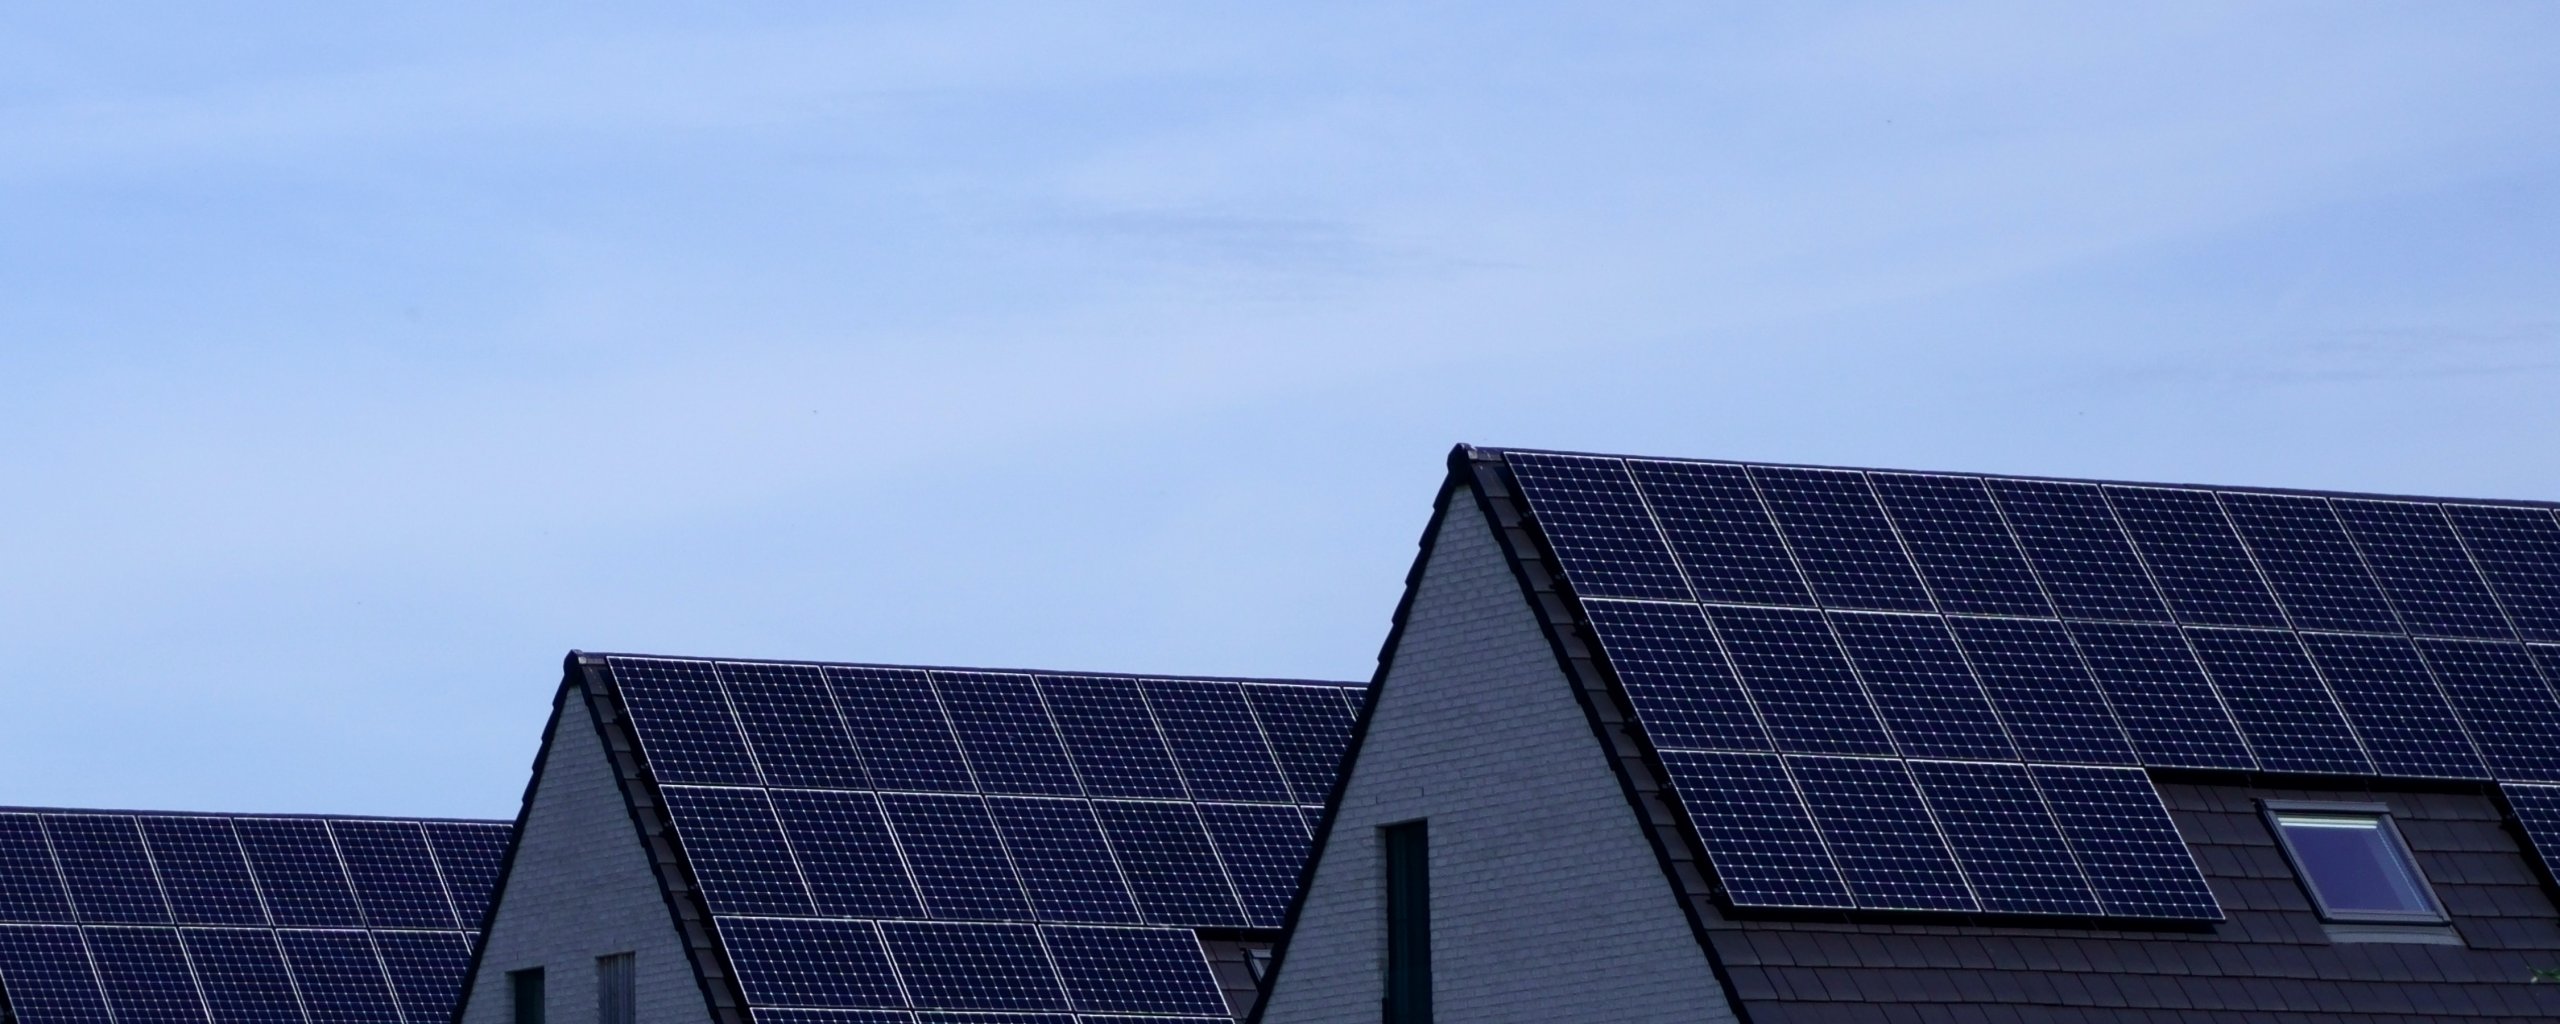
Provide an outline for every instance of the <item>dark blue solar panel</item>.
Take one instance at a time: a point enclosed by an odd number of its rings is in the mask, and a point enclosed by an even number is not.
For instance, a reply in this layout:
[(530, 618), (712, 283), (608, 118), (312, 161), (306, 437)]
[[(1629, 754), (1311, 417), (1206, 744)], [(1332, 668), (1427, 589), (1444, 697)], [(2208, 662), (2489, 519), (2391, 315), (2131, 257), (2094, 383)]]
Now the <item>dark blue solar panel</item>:
[(2291, 633), (2208, 629), (2189, 630), (2190, 639), (2262, 766), (2268, 770), (2368, 775), (2373, 771), (2332, 697)]
[(89, 923), (170, 923), (170, 914), (143, 848), (140, 832), (134, 818), (119, 815), (47, 814), (42, 818), (80, 920)]
[(2487, 777), (2487, 771), (2425, 665), (2406, 637), (2305, 633), (2301, 638), (2380, 772), (2387, 775), (2478, 779)]
[(763, 790), (670, 786), (660, 789), (696, 879), (712, 911), (723, 914), (811, 914), (812, 901), (783, 837), (774, 813)]
[(1182, 781), (1133, 679), (1043, 676), (1038, 682), (1089, 793), (1098, 796), (1136, 796), (1180, 799), (1186, 796)]
[(1790, 752), (1890, 754), (1895, 750), (1821, 614), (1807, 610), (1719, 607), (1708, 610), (1740, 677), (1757, 706), (1778, 748)]
[(276, 925), (355, 927), (362, 925), (355, 897), (324, 825), (316, 819), (264, 818), (236, 818), (233, 822)]
[(1051, 927), (1042, 929), (1075, 1008), (1080, 1011), (1225, 1015), (1226, 1002), (1192, 934), (1183, 930), (1081, 927)]
[(119, 1024), (206, 1024), (207, 1014), (194, 983), (174, 928), (105, 927), (86, 929), (86, 939), (108, 999), (109, 1005)]
[(2259, 573), (2211, 492), (2178, 489), (2110, 486), (2104, 490), (2180, 620), (2192, 624), (2281, 627), (2287, 624)]
[(827, 666), (824, 670), (874, 784), (883, 789), (967, 792), (974, 786), (924, 670)]
[(138, 819), (163, 885), (179, 923), (264, 925), (267, 919), (251, 881), (248, 866), (229, 821), (221, 817), (147, 816)]
[(1151, 923), (1205, 926), (1242, 926), (1246, 921), (1194, 808), (1188, 804), (1097, 800), (1094, 805), (1108, 840), (1129, 880), (1141, 909)]
[(2400, 633), (2400, 625), (2350, 539), (2323, 499), (2313, 497), (2223, 492), (2222, 503), (2297, 628)]
[(1298, 802), (1321, 802), (1329, 797), (1340, 761), (1347, 748), (1354, 720), (1353, 713), (1344, 707), (1338, 692), (1330, 687), (1245, 684), (1244, 692), (1271, 743)]
[(1943, 611), (2051, 617), (2053, 610), (1981, 480), (1967, 477), (1879, 473), (1868, 476)]
[(741, 663), (719, 663), (716, 668), (767, 785), (826, 788), (865, 788), (870, 784), (821, 671), (812, 666)]
[(1240, 685), (1230, 682), (1147, 680), (1140, 685), (1183, 774), (1192, 799), (1288, 803), (1291, 799), (1270, 749), (1243, 698)]
[(386, 977), (365, 932), (284, 930), (277, 933), (313, 1024), (396, 1024), (401, 1020), (389, 989)]
[(2144, 764), (2159, 767), (2255, 769), (2256, 763), (2212, 685), (2197, 663), (2181, 631), (2172, 626), (2140, 623), (2071, 622), (2067, 628)]
[(1906, 756), (2015, 759), (2018, 755), (1942, 619), (1932, 616), (1838, 613), (1830, 618), (1900, 750)]
[(2407, 628), (2417, 634), (2508, 639), (2515, 635), (2468, 555), (2437, 505), (2395, 501), (2336, 499), (2330, 502)]
[(1584, 610), (1645, 732), (1657, 746), (1702, 749), (1770, 750), (1770, 740), (1719, 648), (1700, 609), (1692, 605), (1591, 600), (1583, 602)]
[(49, 926), (0, 926), (0, 986), (4, 986), (12, 1016), (26, 1024), (109, 1024), (110, 1018), (95, 975), (76, 928)]
[(1787, 761), (1816, 823), (1860, 908), (1970, 911), (1978, 906), (1901, 761), (1881, 758), (1788, 757)]
[(840, 791), (775, 789), (769, 792), (776, 812), (821, 915), (868, 917), (915, 917), (923, 914), (916, 889), (901, 859), (880, 808), (872, 794)]
[(2560, 640), (2560, 527), (2549, 509), (2455, 504), (2445, 504), (2444, 509), (2519, 634), (2526, 640)]
[(2560, 863), (2560, 786), (2502, 783), (2498, 789), (2506, 800), (2532, 849), (2547, 867)]
[(665, 659), (609, 657), (608, 667), (656, 778), (662, 783), (761, 784), (760, 779), (710, 662)]
[(372, 927), (459, 929), (462, 925), (451, 908), (419, 825), (415, 822), (332, 821), (330, 825), (367, 921)]
[(1986, 481), (2056, 607), (2066, 617), (2115, 620), (2166, 621), (2171, 617), (2099, 489), (2095, 485), (2046, 481), (1990, 479)]
[(2032, 773), (2105, 909), (2110, 915), (2187, 920), (2219, 920), (2222, 916), (2215, 898), (2147, 776), (2140, 769), (2031, 765)]
[(458, 1005), (470, 952), (458, 931), (376, 931), (373, 935), (393, 984), (393, 989), (411, 1024), (434, 1024), (451, 1016), (452, 1009)]
[(1242, 897), (1249, 922), (1255, 927), (1280, 928), (1311, 846), (1295, 809), (1285, 806), (1202, 803), (1199, 808), (1213, 844)]
[(1744, 469), (1734, 465), (1629, 460), (1628, 464), (1700, 601), (1808, 606), (1813, 603), (1809, 590)]
[(1914, 760), (1908, 765), (1985, 912), (2098, 916), (2101, 910), (2068, 845), (2021, 764)]
[(1738, 906), (1809, 908), (1846, 908), (1852, 905), (1848, 892), (1799, 794), (1775, 755), (1662, 751), (1659, 756), (1727, 898)]
[(512, 827), (490, 823), (428, 822), (424, 826), (450, 892), (468, 927), (478, 928), (489, 907), (497, 876), (512, 834)]
[(912, 922), (884, 922), (881, 930), (914, 1006), (927, 1009), (1060, 1010), (1068, 1009), (1056, 977), (1033, 926), (1017, 924), (947, 924)]
[(997, 797), (988, 803), (1040, 920), (1137, 924), (1139, 917), (1124, 880), (1105, 843), (1089, 803), (1078, 800)]
[(1505, 459), (1532, 512), (1577, 593), (1589, 597), (1622, 597), (1688, 600), (1692, 596), (1624, 465), (1614, 459), (1510, 453)]
[(1971, 660), (2015, 743), (2027, 759), (2068, 763), (2135, 764), (2135, 753), (2060, 624), (2047, 620), (1952, 618), (1948, 621)]
[(2496, 778), (2560, 782), (2560, 704), (2522, 646), (2512, 643), (2420, 639), (2417, 645)]
[(72, 921), (70, 905), (37, 816), (32, 814), (0, 813), (0, 917), (13, 922), (43, 923)]
[[(916, 1016), (902, 1011), (791, 1008), (759, 1008), (749, 1011), (754, 1024), (910, 1024), (917, 1020)], [(927, 1015), (926, 1020), (949, 1018), (968, 1021), (972, 1024), (1015, 1024), (999, 1015)], [(1040, 1015), (1020, 1015), (1028, 1019), (1021, 1024), (1065, 1024), (1073, 1018)], [(995, 1018), (981, 1022), (979, 1018)]]
[(1933, 607), (1901, 544), (1860, 473), (1751, 466), (1750, 472), (1822, 604), (1831, 607), (1928, 611)]
[(979, 920), (1021, 920), (1030, 917), (1030, 908), (1000, 845), (983, 799), (974, 796), (883, 794), (882, 801), (922, 893), (927, 911), (936, 918)]
[[(273, 1024), (302, 1021), (302, 1012), (273, 932), (261, 929), (186, 929), (181, 936), (203, 991), (214, 1024)], [(451, 1008), (453, 1000), (441, 1005)]]
[(721, 918), (716, 922), (724, 948), (750, 1004), (811, 1007), (875, 1008), (906, 1005), (873, 925), (864, 921)]
[(1083, 792), (1030, 675), (938, 671), (931, 675), (983, 792), (1075, 796)]

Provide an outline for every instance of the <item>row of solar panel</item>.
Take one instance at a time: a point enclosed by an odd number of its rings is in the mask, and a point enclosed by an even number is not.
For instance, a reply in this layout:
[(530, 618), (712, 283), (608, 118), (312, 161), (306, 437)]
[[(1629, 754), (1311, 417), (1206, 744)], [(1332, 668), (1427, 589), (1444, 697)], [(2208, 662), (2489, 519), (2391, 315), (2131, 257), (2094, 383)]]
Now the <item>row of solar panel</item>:
[(1165, 1014), (1225, 1017), (1229, 1010), (1193, 934), (1183, 929), (898, 921), (785, 920), (747, 917), (716, 918), (721, 938), (750, 1004), (766, 1024), (777, 1024), (764, 1007)]
[(1024, 675), (897, 668), (740, 663), (613, 657), (607, 663), (659, 782), (679, 783), (1320, 804), (1327, 798), (1362, 691), (1338, 686)]
[(1580, 595), (1886, 610), (1929, 611), (2505, 639), (2560, 640), (2560, 526), (2551, 509), (1989, 478), (1514, 453), (1505, 459)]
[(0, 922), (21, 923), (189, 924), (476, 929), (487, 908), (511, 828), (497, 823), (13, 812), (0, 814)]
[(1027, 921), (1279, 928), (1308, 852), (1317, 809), (1264, 805), (801, 790), (672, 786), (661, 789), (705, 897), (715, 914)]
[(2218, 921), (2220, 909), (2146, 775), (2140, 769), (1664, 750), (1659, 755), (1729, 901), (1743, 907), (1873, 909)]
[(299, 1020), (313, 1024), (444, 1024), (457, 1002), (475, 934), (457, 931), (339, 930), (0, 925), (0, 976), (6, 977), (10, 1012), (23, 1024), (272, 1024)]
[(1584, 608), (1647, 733), (1661, 746), (1704, 749), (2010, 760), (2438, 778), (2560, 781), (2560, 704), (2544, 674), (2560, 675), (2560, 647), (2504, 642), (2111, 623), (1590, 600)]

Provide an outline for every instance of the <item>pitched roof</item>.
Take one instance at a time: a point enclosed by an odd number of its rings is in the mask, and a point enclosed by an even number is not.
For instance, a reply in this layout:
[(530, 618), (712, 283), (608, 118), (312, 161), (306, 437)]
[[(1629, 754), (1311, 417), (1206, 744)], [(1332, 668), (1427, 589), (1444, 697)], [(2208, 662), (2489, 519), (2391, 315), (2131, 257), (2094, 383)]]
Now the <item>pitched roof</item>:
[(1214, 960), (1224, 940), (1270, 941), (1286, 909), (1362, 691), (1338, 683), (572, 654), (567, 682), (599, 698), (609, 747), (631, 761), (620, 774), (643, 835), (667, 837), (656, 867), (717, 1020), (786, 1020), (803, 1011), (929, 1010), (1161, 1015), (1226, 1020), (1251, 978), (1221, 977)]
[(485, 916), (512, 826), (488, 821), (0, 808), (0, 1011), (23, 1024), (329, 1024), (445, 1024), (459, 999), (459, 984)]

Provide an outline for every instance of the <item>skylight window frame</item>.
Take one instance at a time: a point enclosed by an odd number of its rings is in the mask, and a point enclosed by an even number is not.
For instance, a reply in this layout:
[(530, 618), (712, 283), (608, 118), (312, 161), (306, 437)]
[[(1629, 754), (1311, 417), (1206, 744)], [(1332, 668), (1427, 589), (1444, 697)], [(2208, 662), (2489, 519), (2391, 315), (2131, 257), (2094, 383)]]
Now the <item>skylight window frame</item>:
[[(2377, 802), (2258, 800), (2261, 815), (2318, 916), (2325, 922), (2343, 924), (2450, 925), (2451, 916), (2397, 826), (2391, 806)], [(2313, 874), (2297, 851), (2283, 822), (2286, 817), (2370, 818), (2378, 824), (2377, 830), (2414, 882), (2418, 893), (2432, 909), (2428, 912), (2413, 912), (2333, 909), (2319, 889)]]

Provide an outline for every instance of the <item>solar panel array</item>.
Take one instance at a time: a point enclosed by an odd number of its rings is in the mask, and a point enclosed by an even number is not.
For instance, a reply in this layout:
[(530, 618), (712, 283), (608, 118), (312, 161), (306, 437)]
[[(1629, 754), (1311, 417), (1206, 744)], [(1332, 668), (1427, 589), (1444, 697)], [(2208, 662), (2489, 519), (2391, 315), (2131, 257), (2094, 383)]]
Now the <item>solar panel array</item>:
[(1227, 1020), (1229, 1012), (1195, 929), (1275, 929), (1282, 923), (1364, 690), (1335, 684), (1054, 675), (870, 666), (718, 662), (614, 656), (605, 660), (752, 1012), (762, 1023), (908, 1019), (908, 1011), (993, 1011), (1019, 1021)]
[(512, 829), (507, 823), (12, 810), (0, 811), (0, 992), (17, 1021), (34, 1024), (445, 1024), (454, 1010)]
[(1726, 894), (1736, 905), (2216, 919), (2219, 911), (2142, 769), (2165, 768), (2560, 784), (2560, 523), (2549, 508), (2137, 485), (1509, 452), (1503, 458), (1669, 774)]

